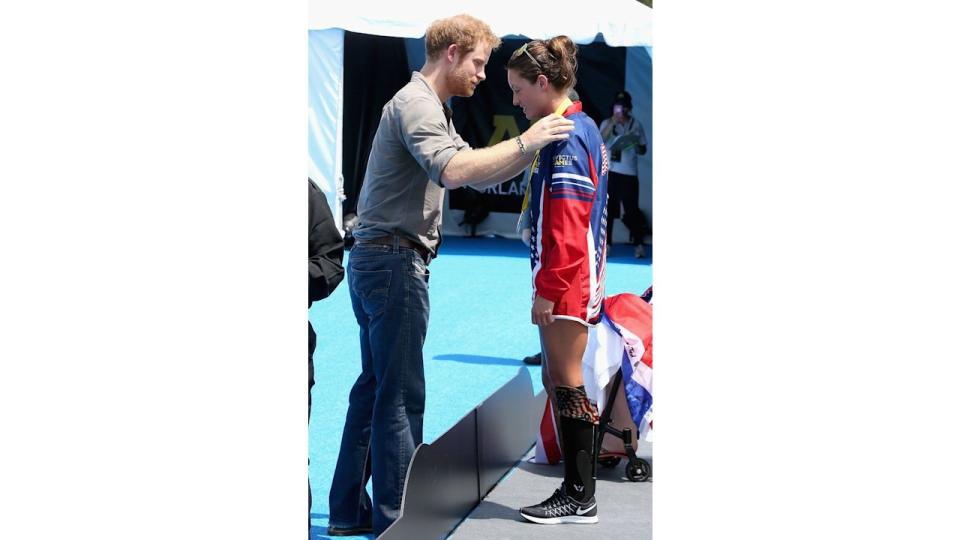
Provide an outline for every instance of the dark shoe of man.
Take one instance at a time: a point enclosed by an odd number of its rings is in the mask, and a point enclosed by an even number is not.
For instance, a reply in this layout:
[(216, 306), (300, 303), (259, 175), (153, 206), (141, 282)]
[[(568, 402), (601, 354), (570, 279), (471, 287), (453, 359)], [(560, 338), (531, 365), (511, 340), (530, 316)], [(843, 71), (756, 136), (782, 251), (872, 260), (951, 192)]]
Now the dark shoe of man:
[(372, 523), (367, 525), (352, 527), (344, 527), (328, 526), (326, 534), (328, 536), (356, 536), (369, 534), (373, 533)]
[(561, 484), (560, 488), (556, 490), (552, 496), (543, 502), (537, 505), (521, 508), (520, 513), (522, 517), (532, 522), (544, 524), (576, 523), (585, 524), (598, 523), (596, 498), (592, 497), (582, 502), (567, 494), (565, 485)]
[(634, 253), (636, 258), (645, 258), (646, 256), (646, 251), (643, 245), (644, 244), (639, 244), (635, 246), (635, 253)]
[(523, 363), (530, 365), (542, 365), (542, 353), (539, 352), (534, 355), (528, 356), (523, 359)]

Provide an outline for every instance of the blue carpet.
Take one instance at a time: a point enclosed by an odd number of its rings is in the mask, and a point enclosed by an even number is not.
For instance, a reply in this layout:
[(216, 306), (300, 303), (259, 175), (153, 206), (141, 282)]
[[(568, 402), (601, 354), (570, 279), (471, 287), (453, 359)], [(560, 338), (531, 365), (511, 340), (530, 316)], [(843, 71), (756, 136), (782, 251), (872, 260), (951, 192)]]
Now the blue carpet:
[[(531, 287), (528, 250), (520, 241), (498, 238), (469, 238), (449, 237), (444, 239), (441, 254), (430, 266), (430, 321), (424, 349), (426, 388), (426, 409), (424, 421), (424, 442), (432, 442), (473, 408), (513, 377), (521, 367), (529, 369), (536, 393), (542, 389), (540, 368), (525, 366), (521, 359), (540, 350), (536, 328), (529, 321)], [(313, 305), (309, 317), (317, 333), (317, 348), (314, 356), (316, 385), (313, 392), (313, 410), (309, 437), (310, 477), (313, 494), (311, 538), (325, 538), (329, 510), (328, 497), (351, 386), (359, 374), (359, 351), (358, 328), (351, 309), (348, 287), (345, 280), (330, 297)], [(642, 293), (651, 283), (652, 249), (648, 246), (646, 259), (634, 259), (632, 246), (616, 243), (608, 253), (606, 292), (608, 296), (624, 292)]]

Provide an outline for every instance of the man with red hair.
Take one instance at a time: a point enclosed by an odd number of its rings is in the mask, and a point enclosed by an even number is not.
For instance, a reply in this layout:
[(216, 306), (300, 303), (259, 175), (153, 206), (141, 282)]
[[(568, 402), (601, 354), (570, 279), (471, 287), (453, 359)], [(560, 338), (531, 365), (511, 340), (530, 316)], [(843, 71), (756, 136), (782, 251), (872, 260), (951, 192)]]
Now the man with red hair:
[[(381, 533), (398, 518), (407, 468), (417, 445), (421, 443), (425, 393), (422, 352), (429, 317), (428, 264), (439, 252), (444, 190), (468, 185), (483, 189), (514, 177), (531, 164), (535, 151), (554, 141), (566, 139), (573, 123), (556, 114), (539, 121), (519, 136), (487, 148), (472, 150), (455, 131), (447, 101), (453, 96), (470, 97), (486, 76), (484, 70), (492, 51), (501, 43), (486, 23), (466, 14), (432, 22), (425, 35), (427, 62), (383, 108), (358, 200), (358, 217), (347, 273), (353, 309), (360, 328), (362, 370), (351, 391), (337, 465), (331, 485), (328, 536)], [(372, 477), (373, 499), (366, 494), (365, 484)]]

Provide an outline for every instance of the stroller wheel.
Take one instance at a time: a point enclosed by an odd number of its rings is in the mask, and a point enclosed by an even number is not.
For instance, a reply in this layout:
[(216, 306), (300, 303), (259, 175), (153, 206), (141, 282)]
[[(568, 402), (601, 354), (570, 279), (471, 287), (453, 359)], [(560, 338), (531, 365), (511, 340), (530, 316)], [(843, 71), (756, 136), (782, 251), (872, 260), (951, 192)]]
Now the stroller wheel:
[(648, 480), (650, 476), (650, 465), (646, 460), (638, 459), (638, 465), (635, 467), (628, 463), (625, 468), (625, 472), (628, 479), (633, 482), (642, 482)]
[(620, 463), (621, 459), (619, 456), (608, 456), (599, 458), (598, 462), (602, 467), (607, 468), (614, 468)]

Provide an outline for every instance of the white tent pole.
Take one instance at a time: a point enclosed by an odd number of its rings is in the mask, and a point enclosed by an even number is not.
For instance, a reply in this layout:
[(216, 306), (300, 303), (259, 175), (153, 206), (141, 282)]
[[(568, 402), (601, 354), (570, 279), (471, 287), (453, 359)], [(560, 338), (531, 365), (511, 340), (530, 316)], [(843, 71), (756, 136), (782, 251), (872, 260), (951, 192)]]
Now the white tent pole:
[(344, 31), (340, 29), (309, 30), (309, 59), (310, 63), (308, 87), (308, 149), (309, 155), (308, 176), (314, 180), (326, 196), (337, 226), (342, 234), (342, 203), (345, 198), (343, 185), (342, 164), (343, 54)]

